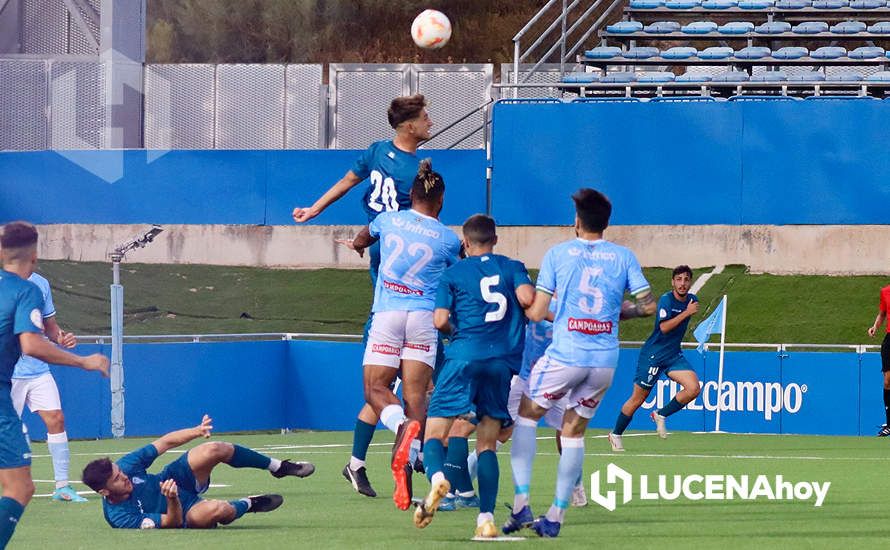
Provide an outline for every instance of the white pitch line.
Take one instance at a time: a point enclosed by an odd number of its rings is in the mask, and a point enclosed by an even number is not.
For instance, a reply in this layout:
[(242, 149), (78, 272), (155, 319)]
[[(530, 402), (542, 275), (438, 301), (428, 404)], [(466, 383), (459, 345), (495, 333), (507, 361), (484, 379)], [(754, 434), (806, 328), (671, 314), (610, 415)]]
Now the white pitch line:
[(714, 275), (722, 273), (724, 269), (725, 265), (717, 265), (711, 272), (703, 274), (696, 280), (692, 286), (689, 291), (694, 294), (697, 294), (710, 278)]

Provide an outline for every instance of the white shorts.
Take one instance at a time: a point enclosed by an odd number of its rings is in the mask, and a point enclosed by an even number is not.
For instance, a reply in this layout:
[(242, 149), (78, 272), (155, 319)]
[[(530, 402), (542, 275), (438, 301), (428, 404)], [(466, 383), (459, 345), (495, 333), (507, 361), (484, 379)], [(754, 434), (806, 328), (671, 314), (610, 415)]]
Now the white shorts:
[(12, 379), (11, 395), (14, 407), (20, 417), (26, 403), (31, 412), (57, 410), (61, 410), (61, 404), (59, 392), (53, 377), (49, 372), (34, 378), (20, 379)]
[(554, 362), (545, 355), (535, 363), (529, 376), (529, 386), (526, 395), (541, 407), (548, 409), (554, 408), (561, 400), (566, 399), (566, 408), (575, 410), (578, 415), (588, 419), (593, 417), (606, 392), (611, 385), (614, 374), (614, 368), (582, 367), (570, 367)]
[(433, 311), (388, 311), (374, 313), (373, 316), (363, 360), (363, 365), (378, 365), (399, 368), (402, 359), (422, 362), (431, 367), (435, 367), (438, 339), (437, 331), (433, 323)]
[[(522, 395), (527, 393), (528, 386), (528, 382), (515, 375), (511, 381), (511, 386), (508, 401), (508, 411), (514, 421), (517, 419), (519, 407)], [(543, 417), (546, 425), (551, 428), (558, 430), (562, 429), (563, 416), (565, 411), (566, 400), (563, 399), (550, 408)]]

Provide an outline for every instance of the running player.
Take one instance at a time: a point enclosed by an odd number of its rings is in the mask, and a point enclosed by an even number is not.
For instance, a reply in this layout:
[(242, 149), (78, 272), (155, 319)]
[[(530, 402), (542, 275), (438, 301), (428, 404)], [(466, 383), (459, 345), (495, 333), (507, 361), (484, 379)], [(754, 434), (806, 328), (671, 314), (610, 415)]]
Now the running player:
[(207, 442), (190, 449), (168, 465), (158, 474), (150, 474), (146, 471), (158, 457), (168, 451), (198, 438), (210, 438), (213, 420), (205, 414), (199, 426), (168, 433), (150, 444), (128, 454), (113, 463), (107, 457), (92, 461), (83, 470), (82, 481), (103, 497), (103, 512), (107, 523), (114, 528), (152, 529), (157, 528), (213, 528), (220, 524), (228, 524), (238, 519), (247, 512), (269, 512), (283, 504), (283, 497), (275, 494), (248, 497), (233, 501), (205, 500), (201, 496), (209, 488), (211, 471), (222, 462), (234, 468), (251, 468), (267, 470), (277, 479), (288, 476), (307, 477), (315, 471), (313, 464), (274, 459), (242, 446), (223, 442)]
[[(886, 333), (883, 339), (881, 347), (881, 354), (883, 381), (883, 398), (885, 409), (885, 423), (880, 429), (877, 435), (879, 437), (885, 437), (890, 436), (890, 323), (888, 323)], [(879, 311), (872, 326), (867, 331), (869, 336), (873, 338), (887, 319), (888, 311), (890, 311), (890, 285), (884, 287), (880, 290), (879, 303)]]
[(624, 451), (622, 435), (629, 424), (635, 412), (647, 398), (659, 376), (663, 373), (682, 386), (682, 390), (664, 407), (651, 413), (650, 417), (655, 423), (659, 437), (667, 438), (665, 418), (677, 412), (699, 395), (700, 385), (697, 375), (682, 353), (681, 344), (690, 319), (698, 310), (698, 298), (689, 292), (693, 277), (692, 269), (684, 264), (673, 269), (671, 282), (672, 290), (660, 296), (657, 307), (658, 313), (654, 329), (640, 351), (632, 394), (621, 408), (614, 429), (607, 437), (614, 452)]
[[(37, 413), (46, 426), (48, 447), (52, 460), (55, 484), (55, 489), (51, 499), (56, 501), (69, 502), (87, 502), (71, 486), (68, 478), (70, 454), (58, 389), (47, 362), (23, 354), (16, 364), (12, 380), (12, 395), (13, 405), (21, 418), (26, 403), (32, 412)], [(42, 276), (37, 273), (32, 273), (28, 280), (35, 284), (40, 290), (44, 299), (44, 305), (42, 309), (44, 333), (50, 341), (69, 349), (76, 345), (76, 338), (73, 334), (61, 330), (56, 320), (56, 314), (49, 282)]]
[[(393, 98), (387, 113), (389, 123), (395, 131), (394, 139), (375, 142), (358, 158), (351, 169), (310, 207), (295, 207), (292, 214), (296, 223), (304, 223), (314, 218), (364, 180), (369, 180), (369, 185), (363, 194), (362, 203), (369, 224), (379, 213), (411, 208), (410, 190), (421, 160), (415, 154), (420, 143), (430, 138), (431, 121), (426, 109), (426, 102), (423, 95), (419, 95)], [(358, 493), (375, 498), (376, 492), (369, 482), (365, 466), (365, 459), (379, 419), (373, 409), (366, 403), (358, 415), (354, 432), (352, 456), (342, 473)], [(371, 285), (375, 287), (380, 261), (380, 246), (375, 243), (369, 248)], [(370, 324), (370, 317), (365, 328), (365, 341)]]
[[(365, 398), (386, 427), (396, 433), (391, 466), (396, 486), (393, 498), (398, 508), (407, 511), (411, 500), (410, 475), (420, 446), (414, 442), (426, 417), (426, 394), (436, 361), (438, 338), (433, 321), (436, 288), (444, 270), (458, 260), (460, 242), (457, 236), (437, 219), (444, 201), (445, 183), (441, 176), (433, 171), (429, 160), (423, 160), (411, 190), (412, 205), (410, 210), (383, 213), (355, 238), (351, 246), (357, 250), (367, 249), (375, 239), (381, 243), (381, 273), (377, 280), (372, 311), (373, 315), (363, 362)], [(404, 408), (390, 389), (400, 368)]]
[(21, 420), (13, 405), (11, 397), (11, 378), (16, 364), (23, 353), (52, 364), (74, 366), (108, 375), (108, 359), (100, 354), (83, 357), (62, 350), (46, 340), (43, 334), (43, 298), (37, 286), (27, 280), (36, 266), (38, 234), (34, 226), (25, 222), (11, 222), (4, 227), (0, 240), (0, 257), (2, 264), (0, 275), (0, 483), (4, 495), (0, 499), (0, 549), (7, 545), (24, 510), (34, 493), (30, 467), (31, 453), (23, 431)]
[(477, 441), (480, 512), (477, 519), (476, 536), (490, 538), (498, 535), (493, 516), (498, 487), (499, 469), (495, 451), (501, 427), (512, 422), (507, 407), (510, 379), (521, 360), (526, 321), (522, 310), (533, 302), (535, 292), (523, 263), (493, 253), (497, 238), (494, 219), (483, 215), (473, 215), (463, 225), (463, 242), (468, 258), (447, 269), (438, 286), (434, 323), (439, 330), (451, 336), (444, 363), (431, 398), (425, 433), (425, 467), (432, 486), (429, 495), (415, 510), (414, 524), (421, 529), (429, 524), (442, 499), (451, 489), (444, 473), (444, 443), (454, 421), (459, 415), (478, 418)]
[[(655, 309), (655, 304), (636, 257), (630, 250), (602, 239), (611, 214), (611, 204), (603, 194), (592, 189), (581, 189), (572, 196), (576, 207), (575, 227), (577, 238), (552, 247), (544, 257), (536, 286), (536, 298), (527, 313), (530, 320), (539, 321), (547, 317), (552, 295), (558, 295), (553, 328), (553, 341), (533, 367), (529, 376), (529, 388), (522, 398), (514, 431), (511, 458), (515, 488), (513, 512), (503, 529), (506, 534), (530, 525), (539, 536), (554, 537), (558, 535), (576, 481), (583, 468), (584, 433), (612, 380), (618, 357), (618, 320), (623, 309), (625, 317), (651, 315)], [(529, 506), (529, 487), (536, 448), (536, 430), (539, 419), (565, 396), (569, 399), (562, 423), (562, 453), (559, 460), (555, 500), (546, 515), (535, 519)], [(624, 292), (629, 290), (636, 299), (636, 304), (622, 303)]]

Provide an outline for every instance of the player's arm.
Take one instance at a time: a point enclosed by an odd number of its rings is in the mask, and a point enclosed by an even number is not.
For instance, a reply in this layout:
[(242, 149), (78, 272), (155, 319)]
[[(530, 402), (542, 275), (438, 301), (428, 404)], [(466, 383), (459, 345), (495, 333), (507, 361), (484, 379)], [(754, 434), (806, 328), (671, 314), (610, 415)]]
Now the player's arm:
[(178, 447), (195, 439), (200, 438), (209, 438), (213, 429), (212, 420), (209, 416), (205, 414), (200, 424), (194, 427), (175, 431), (166, 434), (152, 443), (157, 451), (158, 456), (173, 448)]
[(317, 216), (333, 203), (339, 199), (355, 186), (363, 180), (351, 170), (350, 170), (327, 191), (310, 207), (295, 207), (292, 213), (292, 217), (296, 223), (303, 223), (312, 219)]
[(552, 293), (546, 291), (538, 287), (536, 292), (535, 292), (533, 301), (530, 306), (526, 308), (525, 312), (528, 319), (534, 322), (542, 321), (548, 317), (550, 303), (552, 299)]
[(63, 331), (59, 326), (54, 315), (50, 317), (44, 318), (44, 333), (49, 340), (61, 346), (69, 349), (76, 346), (76, 336), (72, 333)]
[(883, 311), (880, 311), (877, 316), (872, 326), (868, 330), (868, 334), (870, 337), (874, 337), (879, 328), (883, 325), (887, 318), (887, 313)]
[(654, 314), (656, 310), (656, 303), (651, 291), (647, 288), (634, 295), (634, 301), (626, 300), (622, 303), (621, 311), (619, 316), (621, 320), (642, 317), (650, 316)]
[(174, 479), (167, 479), (161, 483), (161, 492), (167, 500), (167, 512), (161, 515), (161, 528), (181, 528), (183, 525), (183, 519), (182, 506), (178, 496), (178, 488)]
[(91, 371), (98, 371), (107, 378), (109, 363), (108, 358), (98, 353), (87, 356), (80, 356), (63, 350), (47, 340), (42, 334), (34, 332), (24, 332), (18, 335), (22, 353), (52, 364), (76, 367)]
[(515, 289), (515, 293), (517, 300), (522, 308), (525, 309), (529, 308), (534, 302), (536, 293), (534, 286), (530, 284), (522, 284)]
[(379, 239), (379, 237), (372, 236), (370, 230), (370, 226), (365, 226), (355, 237), (352, 242), (351, 248), (361, 253)]
[(450, 310), (446, 308), (436, 308), (434, 311), (434, 325), (437, 329), (445, 334), (450, 334), (452, 331), (452, 327), (450, 323)]
[(662, 333), (665, 334), (675, 329), (686, 319), (698, 312), (698, 300), (689, 299), (686, 309), (684, 311), (673, 318), (663, 321), (659, 324), (659, 328)]

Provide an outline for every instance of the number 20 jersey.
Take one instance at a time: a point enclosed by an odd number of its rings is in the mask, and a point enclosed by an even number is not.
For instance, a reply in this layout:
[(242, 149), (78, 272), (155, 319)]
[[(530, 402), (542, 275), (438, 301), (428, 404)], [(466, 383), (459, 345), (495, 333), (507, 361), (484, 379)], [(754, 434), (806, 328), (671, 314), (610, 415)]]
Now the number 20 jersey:
[(381, 254), (380, 270), (376, 283), (372, 312), (393, 311), (432, 311), (435, 306), (436, 291), (444, 270), (458, 261), (460, 241), (456, 234), (435, 218), (423, 215), (413, 209), (382, 213), (369, 224), (370, 235), (379, 238)]
[(369, 222), (382, 212), (410, 209), (410, 191), (418, 171), (419, 159), (415, 154), (406, 152), (395, 146), (392, 140), (377, 141), (367, 148), (356, 161), (351, 170), (355, 175), (363, 180), (368, 179), (368, 186), (363, 196), (363, 208), (367, 215)]
[(548, 251), (543, 260), (536, 287), (540, 291), (556, 295), (557, 301), (553, 326), (553, 341), (544, 353), (553, 361), (566, 366), (616, 368), (618, 360), (618, 347), (619, 317), (625, 291), (635, 294), (649, 289), (649, 285), (634, 254), (627, 248), (601, 239), (593, 241), (575, 239), (555, 246)]

